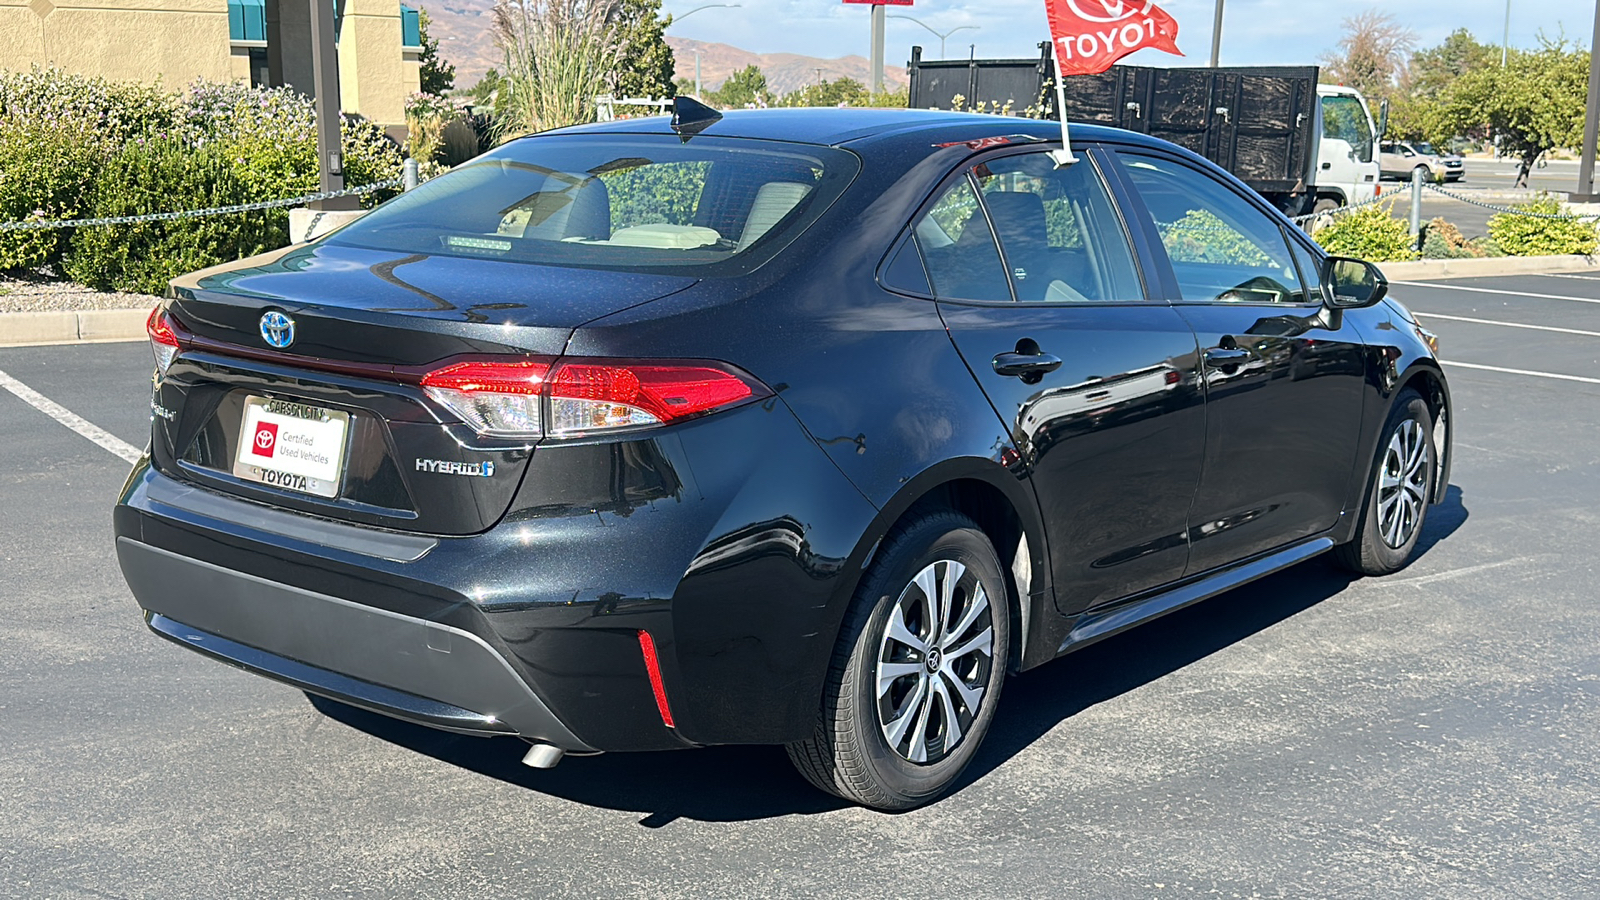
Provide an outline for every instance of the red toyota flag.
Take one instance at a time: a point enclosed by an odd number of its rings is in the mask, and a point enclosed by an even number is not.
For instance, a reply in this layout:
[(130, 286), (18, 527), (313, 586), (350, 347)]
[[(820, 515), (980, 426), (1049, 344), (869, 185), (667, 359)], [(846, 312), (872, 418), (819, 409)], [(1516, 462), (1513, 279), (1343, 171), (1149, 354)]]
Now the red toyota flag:
[(1151, 47), (1182, 56), (1176, 44), (1178, 25), (1173, 17), (1149, 0), (1045, 0), (1058, 72), (1063, 76), (1104, 72), (1121, 58), (1140, 49)]

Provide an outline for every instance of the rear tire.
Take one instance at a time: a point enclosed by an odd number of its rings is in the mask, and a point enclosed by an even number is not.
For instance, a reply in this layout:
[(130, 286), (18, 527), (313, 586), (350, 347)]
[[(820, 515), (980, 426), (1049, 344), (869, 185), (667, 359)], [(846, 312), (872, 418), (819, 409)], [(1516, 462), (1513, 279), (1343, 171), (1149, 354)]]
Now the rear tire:
[(1432, 416), (1420, 394), (1408, 388), (1398, 396), (1383, 430), (1376, 459), (1369, 474), (1361, 516), (1354, 539), (1335, 548), (1335, 559), (1344, 567), (1359, 574), (1377, 576), (1390, 574), (1406, 566), (1414, 552), (1434, 495), (1437, 470)]
[(972, 760), (991, 723), (1007, 670), (1009, 651), (1009, 604), (1005, 576), (990, 541), (970, 518), (954, 512), (936, 512), (897, 526), (884, 540), (847, 613), (824, 687), (820, 720), (811, 737), (787, 746), (791, 762), (808, 781), (824, 791), (881, 810), (905, 810), (930, 802), (948, 790)]

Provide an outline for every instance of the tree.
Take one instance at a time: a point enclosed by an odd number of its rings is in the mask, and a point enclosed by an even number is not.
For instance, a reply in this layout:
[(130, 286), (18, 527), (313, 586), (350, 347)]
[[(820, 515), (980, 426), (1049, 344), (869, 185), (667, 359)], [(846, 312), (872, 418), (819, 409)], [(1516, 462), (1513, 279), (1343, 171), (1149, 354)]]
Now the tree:
[(627, 98), (660, 98), (673, 96), (675, 63), (674, 54), (663, 35), (672, 20), (672, 16), (660, 17), (661, 0), (623, 0), (616, 11), (616, 37), (621, 49), (621, 65), (612, 89), (615, 96)]
[(1412, 96), (1422, 100), (1436, 99), (1455, 81), (1471, 72), (1499, 64), (1496, 48), (1480, 43), (1465, 27), (1454, 31), (1438, 46), (1418, 51), (1412, 55), (1403, 85)]
[(420, 56), (420, 92), (442, 96), (454, 88), (456, 67), (440, 56), (438, 40), (429, 35), (430, 19), (426, 10), (419, 9), (419, 32), (422, 49)]
[(716, 91), (710, 92), (707, 98), (710, 102), (725, 108), (741, 108), (747, 105), (756, 103), (758, 98), (769, 94), (767, 79), (758, 67), (752, 64), (730, 76)]
[(1581, 139), (1586, 107), (1589, 52), (1563, 39), (1552, 41), (1541, 38), (1541, 48), (1531, 51), (1511, 50), (1506, 65), (1476, 68), (1457, 79), (1441, 94), (1440, 127), (1453, 134), (1488, 128), (1497, 136), (1501, 151), (1520, 160), (1519, 180), (1523, 181), (1541, 154), (1553, 148), (1576, 145)]
[(1323, 79), (1355, 88), (1370, 100), (1388, 96), (1404, 70), (1407, 57), (1416, 42), (1415, 33), (1397, 23), (1391, 15), (1372, 9), (1343, 20), (1344, 35), (1338, 43), (1339, 52), (1325, 55)]
[(865, 105), (870, 95), (863, 83), (852, 78), (845, 76), (831, 82), (824, 82), (814, 85), (810, 85), (785, 95), (779, 105), (795, 107), (827, 107), (843, 105), (857, 106)]

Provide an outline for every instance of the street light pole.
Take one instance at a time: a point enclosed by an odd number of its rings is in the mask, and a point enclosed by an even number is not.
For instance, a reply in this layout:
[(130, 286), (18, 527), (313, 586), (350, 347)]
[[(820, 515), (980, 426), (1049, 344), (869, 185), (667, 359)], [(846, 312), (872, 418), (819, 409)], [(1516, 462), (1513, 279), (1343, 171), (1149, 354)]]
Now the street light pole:
[(871, 5), (870, 91), (874, 94), (881, 93), (883, 89), (886, 19), (886, 11), (884, 3), (876, 2)]
[(962, 30), (979, 30), (979, 26), (960, 26), (947, 32), (940, 32), (918, 19), (907, 15), (894, 14), (887, 17), (901, 19), (914, 22), (937, 36), (941, 42), (940, 58), (945, 59), (945, 40), (950, 36)]
[(1224, 0), (1215, 0), (1214, 26), (1212, 38), (1210, 61), (1210, 68), (1217, 68), (1219, 63), (1224, 7)]
[(1600, 0), (1597, 0), (1593, 33), (1591, 40), (1590, 67), (1584, 140), (1577, 191), (1568, 198), (1575, 202), (1596, 202), (1593, 184), (1597, 143), (1600, 138), (1600, 51), (1600, 16)]
[(1511, 0), (1507, 0), (1504, 24), (1502, 51), (1502, 67), (1506, 66), (1508, 57), (1509, 37), (1509, 28), (1511, 16)]
[[(712, 3), (696, 7), (678, 16), (671, 16), (670, 24), (674, 24), (702, 10), (712, 8), (737, 8), (743, 5), (739, 3)], [(696, 50), (695, 55), (695, 96), (698, 100), (702, 95), (700, 56), (700, 51)]]

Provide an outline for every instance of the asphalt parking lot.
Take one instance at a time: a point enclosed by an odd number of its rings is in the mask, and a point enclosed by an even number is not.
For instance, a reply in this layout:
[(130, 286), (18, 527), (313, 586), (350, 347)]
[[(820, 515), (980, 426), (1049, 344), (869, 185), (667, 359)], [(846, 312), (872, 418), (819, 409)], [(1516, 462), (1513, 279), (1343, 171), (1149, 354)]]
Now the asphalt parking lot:
[(22, 385), (107, 433), (98, 445), (4, 389), (0, 409), (0, 897), (623, 896), (1600, 897), (1600, 571), (1600, 277), (1573, 274), (1395, 285), (1394, 289), (1440, 336), (1454, 392), (1457, 451), (1448, 503), (1431, 510), (1420, 559), (1394, 577), (1356, 581), (1317, 559), (1011, 680), (990, 737), (958, 793), (927, 809), (892, 816), (843, 805), (805, 786), (776, 747), (569, 759), (550, 772), (521, 767), (519, 742), (455, 737), (346, 709), (192, 655), (148, 634), (115, 566), (109, 512), (129, 464), (106, 448), (145, 444), (150, 354), (144, 343), (0, 349), (0, 385)]

